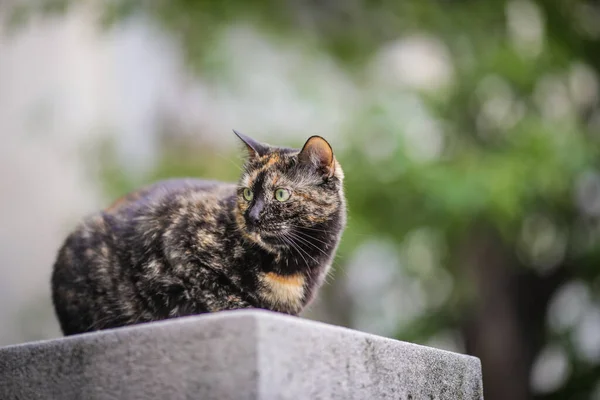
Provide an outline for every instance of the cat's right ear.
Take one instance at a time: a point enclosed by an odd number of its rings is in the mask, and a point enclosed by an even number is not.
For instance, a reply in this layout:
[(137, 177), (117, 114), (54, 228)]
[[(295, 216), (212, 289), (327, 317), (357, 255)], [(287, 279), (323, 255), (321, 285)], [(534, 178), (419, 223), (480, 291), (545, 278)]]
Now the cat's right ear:
[(245, 145), (248, 151), (248, 154), (250, 159), (259, 157), (265, 155), (268, 151), (268, 147), (241, 133), (235, 130), (232, 130), (235, 134)]
[(331, 146), (325, 139), (319, 136), (311, 136), (306, 142), (298, 155), (300, 162), (310, 166), (321, 172), (324, 176), (328, 178), (334, 175), (335, 171), (335, 160)]

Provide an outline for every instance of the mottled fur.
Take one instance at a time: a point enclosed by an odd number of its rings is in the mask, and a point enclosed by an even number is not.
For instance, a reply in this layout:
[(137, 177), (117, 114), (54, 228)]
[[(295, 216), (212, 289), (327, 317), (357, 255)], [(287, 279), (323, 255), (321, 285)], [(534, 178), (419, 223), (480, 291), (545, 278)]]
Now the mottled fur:
[[(326, 141), (318, 137), (309, 138), (302, 151), (264, 145), (238, 133), (248, 148), (249, 156), (238, 184), (188, 179), (163, 181), (122, 198), (105, 210), (85, 219), (66, 240), (58, 255), (52, 278), (53, 301), (62, 330), (66, 335), (175, 317), (231, 309), (258, 307), (296, 315), (310, 302), (327, 274), (345, 224), (346, 209), (342, 186), (343, 173)], [(277, 188), (287, 188), (291, 194), (289, 200), (280, 203), (272, 195)], [(251, 188), (254, 196), (250, 202), (244, 198), (244, 188)]]

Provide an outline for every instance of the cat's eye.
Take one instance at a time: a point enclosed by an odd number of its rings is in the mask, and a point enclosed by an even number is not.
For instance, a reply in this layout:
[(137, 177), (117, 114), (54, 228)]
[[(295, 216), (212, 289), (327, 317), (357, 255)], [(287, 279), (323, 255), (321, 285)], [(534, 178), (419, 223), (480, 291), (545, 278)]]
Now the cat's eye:
[(279, 188), (275, 190), (275, 199), (281, 202), (283, 202), (287, 201), (290, 197), (290, 191), (286, 189), (283, 188)]
[(250, 201), (253, 199), (253, 191), (248, 188), (244, 188), (243, 192), (243, 196), (245, 200), (249, 202)]

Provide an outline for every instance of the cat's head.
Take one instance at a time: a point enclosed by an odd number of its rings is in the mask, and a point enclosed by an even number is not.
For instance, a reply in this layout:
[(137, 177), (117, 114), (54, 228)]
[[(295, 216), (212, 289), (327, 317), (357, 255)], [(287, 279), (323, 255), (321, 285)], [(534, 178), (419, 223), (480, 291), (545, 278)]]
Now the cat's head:
[(300, 235), (310, 233), (314, 234), (319, 232), (336, 236), (345, 226), (345, 201), (343, 191), (343, 171), (334, 156), (332, 148), (326, 140), (318, 136), (312, 136), (307, 140), (302, 149), (294, 149), (272, 146), (258, 142), (238, 132), (234, 131), (244, 144), (248, 152), (248, 157), (238, 187), (236, 220), (238, 227), (245, 237), (267, 250), (275, 250), (287, 247)]

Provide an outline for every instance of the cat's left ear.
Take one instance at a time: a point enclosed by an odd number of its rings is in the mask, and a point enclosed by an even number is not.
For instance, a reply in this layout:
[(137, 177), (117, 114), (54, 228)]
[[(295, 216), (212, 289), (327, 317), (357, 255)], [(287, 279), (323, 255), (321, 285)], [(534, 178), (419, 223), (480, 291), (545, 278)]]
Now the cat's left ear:
[(326, 140), (319, 136), (312, 136), (307, 140), (299, 154), (298, 158), (301, 163), (309, 164), (314, 167), (326, 177), (332, 177), (335, 171), (335, 161), (332, 148)]
[(253, 158), (262, 156), (268, 153), (269, 149), (266, 145), (262, 144), (247, 136), (233, 129), (233, 131), (237, 137), (245, 144), (249, 154), (249, 158)]

